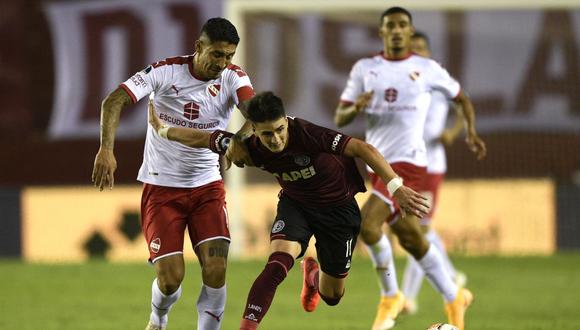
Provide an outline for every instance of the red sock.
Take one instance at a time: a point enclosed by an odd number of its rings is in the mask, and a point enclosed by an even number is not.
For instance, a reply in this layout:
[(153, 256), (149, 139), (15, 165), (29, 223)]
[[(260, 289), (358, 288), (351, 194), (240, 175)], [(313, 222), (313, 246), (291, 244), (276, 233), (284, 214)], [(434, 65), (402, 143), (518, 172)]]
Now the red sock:
[(270, 256), (264, 269), (254, 282), (248, 296), (245, 309), (240, 327), (240, 329), (257, 329), (258, 324), (266, 314), (272, 302), (277, 287), (286, 277), (288, 272), (292, 267), (294, 263), (294, 259), (290, 254), (282, 252), (273, 252)]

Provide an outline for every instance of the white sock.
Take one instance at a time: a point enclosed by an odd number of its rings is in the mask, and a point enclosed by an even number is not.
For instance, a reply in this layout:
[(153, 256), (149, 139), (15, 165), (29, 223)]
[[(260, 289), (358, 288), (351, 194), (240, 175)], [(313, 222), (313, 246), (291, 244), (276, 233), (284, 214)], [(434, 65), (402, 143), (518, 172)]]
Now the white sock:
[(407, 255), (407, 262), (403, 277), (402, 286), (402, 291), (406, 298), (413, 301), (415, 300), (420, 290), (424, 276), (424, 272), (419, 264), (412, 255)]
[(443, 259), (438, 249), (431, 243), (424, 257), (418, 261), (426, 276), (438, 292), (442, 294), (445, 301), (450, 302), (454, 300), (458, 289), (444, 265)]
[(203, 283), (197, 303), (198, 319), (198, 330), (216, 330), (220, 328), (226, 303), (226, 285), (220, 288), (212, 288), (204, 284)]
[(438, 248), (444, 263), (444, 264), (452, 278), (455, 278), (456, 271), (451, 261), (448, 256), (444, 245), (441, 239), (435, 230), (431, 229), (426, 235), (427, 240), (433, 244)]
[(178, 300), (181, 295), (182, 290), (180, 285), (177, 291), (169, 295), (164, 295), (158, 287), (157, 278), (152, 282), (152, 294), (151, 307), (152, 311), (150, 317), (150, 319), (154, 324), (162, 326), (166, 326), (168, 321), (168, 314), (173, 304)]
[(378, 242), (371, 246), (365, 244), (377, 273), (382, 296), (395, 296), (399, 290), (396, 275), (396, 273), (391, 245), (389, 241), (385, 235), (382, 235)]

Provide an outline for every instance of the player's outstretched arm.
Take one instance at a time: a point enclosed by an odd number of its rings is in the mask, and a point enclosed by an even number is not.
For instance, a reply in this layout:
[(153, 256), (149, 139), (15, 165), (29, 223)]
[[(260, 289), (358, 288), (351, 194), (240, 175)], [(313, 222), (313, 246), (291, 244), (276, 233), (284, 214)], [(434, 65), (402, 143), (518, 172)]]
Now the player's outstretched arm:
[(469, 148), (472, 152), (476, 154), (478, 160), (483, 159), (486, 155), (487, 150), (484, 142), (478, 135), (476, 131), (475, 124), (475, 113), (473, 105), (470, 99), (465, 92), (461, 90), (458, 96), (454, 100), (461, 108), (464, 117), (466, 122), (466, 126), (467, 132), (466, 142)]
[(344, 152), (345, 156), (361, 158), (387, 185), (389, 192), (397, 201), (401, 208), (402, 215), (406, 217), (406, 212), (410, 213), (421, 218), (427, 213), (429, 206), (425, 197), (411, 189), (403, 185), (402, 179), (396, 174), (390, 165), (377, 150), (371, 145), (363, 141), (351, 137), (346, 146)]
[(114, 175), (117, 165), (113, 150), (116, 130), (119, 124), (119, 119), (122, 109), (132, 103), (131, 98), (126, 91), (119, 87), (106, 97), (101, 106), (100, 146), (99, 150), (95, 158), (91, 179), (95, 186), (102, 191), (106, 185), (111, 189), (114, 187)]
[(163, 124), (158, 117), (155, 112), (153, 100), (150, 99), (148, 106), (148, 119), (149, 123), (158, 134), (162, 137), (170, 140), (175, 141), (190, 147), (201, 148), (209, 148), (211, 132), (188, 128), (178, 127), (170, 127)]
[(337, 107), (335, 113), (335, 117), (334, 119), (335, 123), (338, 127), (342, 127), (348, 124), (353, 121), (355, 117), (367, 107), (370, 103), (373, 95), (373, 91), (370, 92), (362, 93), (357, 98), (356, 102), (351, 104), (341, 101)]

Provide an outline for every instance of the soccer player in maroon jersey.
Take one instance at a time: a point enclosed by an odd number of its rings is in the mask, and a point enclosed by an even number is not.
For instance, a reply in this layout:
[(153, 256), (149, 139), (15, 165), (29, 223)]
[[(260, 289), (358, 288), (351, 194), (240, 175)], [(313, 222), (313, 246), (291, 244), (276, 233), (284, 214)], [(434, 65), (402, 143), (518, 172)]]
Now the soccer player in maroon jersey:
[[(338, 304), (344, 293), (345, 279), (351, 266), (351, 256), (356, 243), (361, 221), (360, 211), (353, 195), (366, 190), (353, 158), (360, 158), (373, 169), (389, 188), (390, 193), (407, 211), (421, 217), (426, 210), (425, 198), (402, 184), (400, 179), (376, 149), (362, 141), (300, 119), (287, 117), (281, 99), (270, 92), (255, 95), (248, 104), (248, 119), (252, 125), (254, 134), (244, 142), (253, 165), (273, 174), (282, 188), (279, 200), (276, 219), (272, 226), (270, 237), (270, 254), (265, 268), (255, 280), (249, 293), (240, 329), (257, 329), (271, 304), (276, 290), (294, 264), (294, 260), (303, 256), (311, 237), (315, 236), (317, 254), (320, 265), (314, 258), (308, 257), (302, 261), (303, 283), (301, 298), (302, 306), (308, 312), (314, 311), (321, 297), (330, 306)], [(201, 147), (206, 146), (217, 152), (224, 152), (226, 141), (232, 134), (219, 130), (211, 134), (185, 128), (171, 128), (165, 133), (169, 139), (181, 142), (189, 146)], [(157, 130), (165, 130), (159, 124), (153, 115), (152, 126)], [(229, 156), (239, 160), (239, 148), (234, 152), (230, 152)]]
[[(141, 205), (141, 226), (149, 249), (150, 259), (157, 275), (152, 284), (151, 312), (146, 330), (164, 330), (168, 322), (168, 313), (181, 294), (181, 284), (185, 275), (183, 252), (184, 234), (187, 227), (192, 247), (200, 262), (203, 283), (197, 301), (197, 329), (216, 330), (220, 328), (227, 297), (225, 279), (230, 236), (228, 227), (224, 185), (219, 170), (219, 156), (206, 149), (194, 149), (166, 140), (148, 127), (142, 166), (137, 179), (144, 183)], [(125, 81), (103, 101), (101, 113), (101, 145), (95, 159), (92, 181), (102, 190), (106, 186), (113, 187), (116, 162), (113, 151), (115, 135), (121, 110), (128, 105), (155, 92), (154, 102), (163, 106), (159, 108), (159, 119), (168, 125), (193, 127), (213, 130), (226, 128), (235, 104), (243, 111), (245, 102), (254, 95), (250, 80), (243, 70), (231, 63), (240, 39), (234, 25), (224, 18), (217, 17), (208, 20), (202, 28), (199, 39), (195, 41), (195, 53), (191, 55), (174, 57), (152, 64)]]
[[(419, 191), (426, 173), (427, 161), (423, 131), (432, 91), (440, 91), (449, 99), (460, 104), (466, 122), (468, 147), (481, 159), (486, 155), (485, 144), (476, 133), (475, 116), (472, 103), (457, 81), (450, 76), (448, 72), (435, 61), (412, 53), (410, 49), (410, 40), (414, 30), (411, 13), (400, 7), (391, 7), (383, 12), (380, 18), (379, 34), (383, 41), (383, 52), (374, 56), (361, 59), (354, 64), (336, 112), (335, 122), (340, 127), (349, 123), (360, 113), (364, 113), (367, 120), (366, 141), (376, 147), (409, 187)], [(383, 223), (387, 221), (402, 247), (414, 257), (430, 281), (443, 298), (449, 323), (464, 329), (464, 313), (474, 297), (469, 290), (457, 286), (452, 280), (437, 249), (426, 240), (419, 227), (419, 216), (399, 214), (404, 208), (392, 200), (387, 192), (387, 188), (370, 169), (369, 175), (373, 184), (372, 194), (362, 209), (361, 237), (368, 250), (376, 270), (380, 285), (381, 298), (372, 330), (384, 330), (392, 328), (404, 302), (404, 298), (398, 287), (390, 243), (382, 231)]]

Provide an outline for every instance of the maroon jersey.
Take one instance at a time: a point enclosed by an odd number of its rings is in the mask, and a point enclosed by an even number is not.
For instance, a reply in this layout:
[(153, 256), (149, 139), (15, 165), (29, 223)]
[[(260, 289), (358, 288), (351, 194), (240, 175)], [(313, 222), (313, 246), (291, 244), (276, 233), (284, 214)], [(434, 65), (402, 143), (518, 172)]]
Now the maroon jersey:
[(250, 155), (255, 166), (271, 173), (275, 176), (282, 188), (282, 192), (292, 199), (310, 206), (332, 206), (342, 204), (352, 199), (356, 193), (366, 191), (364, 182), (356, 166), (354, 159), (343, 154), (346, 144), (352, 138), (343, 134), (311, 123), (302, 119), (288, 117), (288, 145), (282, 152), (274, 153), (267, 149), (255, 135), (251, 137), (246, 141)]

